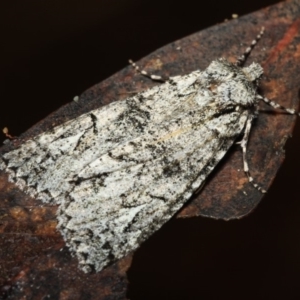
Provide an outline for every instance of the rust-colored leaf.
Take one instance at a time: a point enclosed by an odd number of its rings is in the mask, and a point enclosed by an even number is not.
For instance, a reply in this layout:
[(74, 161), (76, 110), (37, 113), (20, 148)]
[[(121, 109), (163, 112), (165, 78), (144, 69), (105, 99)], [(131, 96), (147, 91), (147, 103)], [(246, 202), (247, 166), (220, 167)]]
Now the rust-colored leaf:
[[(2, 172), (0, 176), (0, 206), (1, 210), (0, 229), (0, 256), (2, 293), (17, 298), (25, 295), (29, 299), (40, 299), (47, 295), (59, 299), (125, 299), (127, 282), (126, 274), (131, 262), (132, 254), (97, 274), (83, 274), (77, 267), (77, 260), (71, 257), (60, 234), (56, 230), (55, 207), (45, 205), (21, 192), (15, 185), (7, 182), (7, 175)], [(265, 9), (238, 19), (212, 27), (163, 47), (138, 62), (147, 69), (161, 69), (165, 75), (175, 75), (188, 73), (198, 68), (203, 69), (214, 59), (223, 56), (233, 60), (237, 57), (258, 32), (261, 26), (266, 27), (266, 34), (251, 55), (250, 61), (257, 61), (264, 67), (265, 76), (260, 87), (264, 95), (278, 101), (288, 107), (298, 107), (300, 51), (299, 41), (300, 21), (300, 9), (298, 1), (289, 1)], [(200, 194), (194, 197), (176, 217), (206, 216), (221, 219), (241, 218), (251, 212), (263, 196), (249, 184), (242, 170), (241, 153), (239, 147), (233, 147), (208, 180)], [(146, 89), (156, 84), (140, 76), (131, 67), (127, 67), (101, 83), (94, 86), (83, 93), (80, 98), (81, 106), (74, 102), (59, 109), (15, 140), (0, 149), (0, 154), (17, 146), (27, 139), (92, 109), (123, 98), (129, 93)], [(282, 149), (294, 126), (295, 118), (284, 114), (268, 113), (270, 109), (262, 104), (262, 111), (253, 129), (249, 145), (248, 156), (253, 176), (265, 189), (270, 185), (284, 157)], [(239, 46), (242, 41), (244, 46)]]

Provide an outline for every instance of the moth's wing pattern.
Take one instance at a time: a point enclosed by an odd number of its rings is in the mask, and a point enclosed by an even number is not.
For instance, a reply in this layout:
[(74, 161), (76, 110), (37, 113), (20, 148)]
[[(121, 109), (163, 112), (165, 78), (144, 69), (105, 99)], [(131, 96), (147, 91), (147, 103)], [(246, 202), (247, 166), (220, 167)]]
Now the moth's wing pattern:
[(58, 211), (59, 227), (68, 246), (77, 256), (82, 269), (87, 272), (92, 269), (99, 271), (110, 263), (132, 251), (153, 232), (174, 215), (205, 179), (210, 172), (221, 159), (243, 129), (249, 113), (247, 110), (237, 110), (229, 103), (219, 103), (210, 90), (202, 86), (205, 82), (197, 80), (201, 73), (197, 71), (185, 76), (173, 78), (168, 82), (122, 101), (116, 102), (102, 108), (92, 111), (38, 136), (3, 156), (0, 168), (10, 172), (10, 179), (29, 192), (45, 202), (51, 201), (61, 204)]
[[(62, 203), (64, 195), (72, 189), (70, 182), (83, 168), (95, 159), (123, 142), (142, 134), (147, 128), (150, 123), (158, 123), (164, 118), (170, 118), (172, 113), (170, 106), (175, 110), (181, 104), (175, 96), (177, 80), (174, 78), (174, 94), (168, 93), (168, 99), (165, 95), (168, 86), (162, 84), (123, 101), (118, 101), (87, 113), (54, 128), (50, 131), (43, 133), (32, 139), (27, 141), (18, 148), (0, 157), (0, 169), (6, 170), (10, 175), (10, 180), (16, 182), (18, 186), (44, 202)], [(186, 76), (192, 84), (199, 75), (199, 72), (195, 72)], [(189, 84), (181, 86), (190, 93), (194, 92)]]

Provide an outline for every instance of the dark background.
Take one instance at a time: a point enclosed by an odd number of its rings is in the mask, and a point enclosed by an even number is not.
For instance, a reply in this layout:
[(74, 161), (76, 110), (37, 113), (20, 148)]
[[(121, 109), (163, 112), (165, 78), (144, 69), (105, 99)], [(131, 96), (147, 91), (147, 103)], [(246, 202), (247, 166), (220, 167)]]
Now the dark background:
[[(12, 135), (19, 135), (37, 122), (93, 85), (103, 80), (126, 66), (129, 58), (137, 60), (163, 45), (220, 22), (236, 13), (243, 15), (278, 2), (269, 0), (251, 1), (189, 1), (174, 2), (163, 0), (99, 0), (76, 1), (72, 0), (0, 1), (0, 34), (1, 38), (0, 55), (0, 129), (6, 126)], [(244, 219), (227, 222), (201, 218), (173, 220), (168, 223), (137, 250), (128, 273), (130, 283), (128, 293), (129, 299), (218, 299), (222, 298), (243, 299), (300, 299), (300, 219), (299, 174), (300, 132), (299, 120), (293, 139), (288, 141), (286, 149), (287, 158), (268, 193), (254, 213)], [(1, 143), (5, 138), (1, 136)]]

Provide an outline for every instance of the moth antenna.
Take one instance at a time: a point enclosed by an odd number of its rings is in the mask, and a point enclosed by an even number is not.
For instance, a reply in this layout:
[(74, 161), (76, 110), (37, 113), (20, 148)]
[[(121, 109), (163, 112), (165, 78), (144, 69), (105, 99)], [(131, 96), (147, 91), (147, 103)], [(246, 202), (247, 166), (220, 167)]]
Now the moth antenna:
[(165, 82), (170, 78), (166, 77), (163, 77), (159, 75), (151, 74), (150, 74), (146, 71), (142, 69), (141, 71), (140, 67), (137, 64), (130, 59), (129, 62), (136, 71), (142, 75), (151, 79), (152, 80), (161, 82)]
[(300, 113), (296, 111), (297, 110), (291, 108), (287, 108), (267, 98), (260, 95), (256, 95), (258, 96), (256, 98), (263, 101), (270, 106), (275, 109), (280, 109), (288, 113), (289, 114), (300, 116)]
[(241, 56), (237, 58), (236, 65), (239, 66), (243, 66), (247, 58), (257, 43), (261, 38), (264, 33), (264, 27), (262, 27), (260, 32), (256, 37), (251, 43), (249, 47), (247, 47), (245, 51)]

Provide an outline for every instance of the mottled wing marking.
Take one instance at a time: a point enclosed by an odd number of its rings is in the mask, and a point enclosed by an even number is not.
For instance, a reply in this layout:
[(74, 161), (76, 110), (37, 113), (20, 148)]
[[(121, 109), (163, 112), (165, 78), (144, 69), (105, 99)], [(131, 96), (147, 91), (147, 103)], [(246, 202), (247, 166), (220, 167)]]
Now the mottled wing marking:
[[(52, 202), (60, 205), (58, 212), (59, 228), (68, 246), (77, 255), (81, 268), (87, 272), (92, 269), (99, 271), (109, 264), (133, 250), (152, 233), (173, 216), (200, 186), (244, 129), (252, 110), (244, 106), (256, 96), (255, 87), (246, 79), (244, 71), (223, 60), (213, 62), (204, 72), (196, 71), (184, 76), (173, 77), (167, 82), (126, 99), (92, 111), (27, 141), (17, 149), (4, 154), (0, 167), (10, 173), (10, 180), (14, 181), (23, 189), (44, 202)], [(234, 71), (238, 77), (231, 76)], [(238, 79), (239, 85), (233, 85)]]

